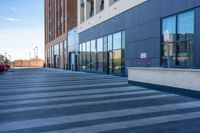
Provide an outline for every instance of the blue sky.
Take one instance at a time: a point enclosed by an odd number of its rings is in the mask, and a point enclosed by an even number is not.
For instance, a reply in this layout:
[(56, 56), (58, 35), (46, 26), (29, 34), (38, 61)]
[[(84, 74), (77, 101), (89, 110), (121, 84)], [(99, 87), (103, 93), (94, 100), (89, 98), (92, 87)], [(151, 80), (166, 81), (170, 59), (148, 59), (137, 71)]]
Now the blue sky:
[(43, 3), (44, 5), (44, 0), (0, 0), (0, 54), (4, 54), (6, 51), (10, 56), (11, 54), (12, 59), (28, 59), (29, 57), (29, 52), (32, 52), (32, 58), (33, 56), (33, 48), (37, 46), (38, 46), (39, 50), (39, 56), (40, 58), (44, 58), (44, 8)]

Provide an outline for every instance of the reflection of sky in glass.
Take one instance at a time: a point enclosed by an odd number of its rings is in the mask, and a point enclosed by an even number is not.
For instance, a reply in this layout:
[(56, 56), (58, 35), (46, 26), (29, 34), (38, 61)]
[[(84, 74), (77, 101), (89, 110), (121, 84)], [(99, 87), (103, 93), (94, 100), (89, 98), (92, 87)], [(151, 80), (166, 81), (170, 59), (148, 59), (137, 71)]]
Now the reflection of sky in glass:
[(78, 43), (78, 37), (77, 28), (74, 28), (68, 32), (68, 46), (71, 46), (79, 44)]
[(98, 52), (102, 52), (103, 50), (103, 38), (99, 38), (98, 40), (97, 38), (97, 50)]
[(121, 49), (121, 41), (122, 43), (121, 36), (121, 32), (113, 34), (113, 49)]
[(176, 17), (174, 16), (172, 17), (171, 17), (164, 19), (163, 20), (162, 28), (163, 30), (164, 41), (169, 41), (170, 37), (170, 35), (174, 35), (176, 32)]
[(185, 13), (178, 16), (178, 32), (179, 34), (183, 34), (194, 33), (194, 13), (192, 10), (191, 12)]
[(95, 43), (96, 45), (95, 40), (92, 40), (91, 43), (91, 52), (96, 52), (96, 48)]

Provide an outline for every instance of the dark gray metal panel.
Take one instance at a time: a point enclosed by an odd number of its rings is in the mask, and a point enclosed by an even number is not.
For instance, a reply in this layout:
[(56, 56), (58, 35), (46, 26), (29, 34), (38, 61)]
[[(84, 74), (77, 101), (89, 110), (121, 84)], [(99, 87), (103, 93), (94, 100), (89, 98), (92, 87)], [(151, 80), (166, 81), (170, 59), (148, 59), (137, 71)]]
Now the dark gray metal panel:
[(138, 7), (136, 7), (132, 9), (127, 11), (124, 15), (125, 17), (124, 22), (125, 20), (125, 28), (127, 29), (134, 26), (138, 25), (138, 20), (137, 22), (138, 14)]
[(137, 52), (138, 54), (137, 49), (138, 46), (136, 45), (137, 43), (138, 42), (133, 42), (128, 44), (127, 43), (125, 50), (126, 51), (125, 54), (125, 58), (128, 59), (138, 58)]
[(193, 8), (199, 6), (200, 6), (200, 0), (187, 0), (187, 7), (188, 9)]
[(175, 0), (160, 0), (161, 2), (161, 16), (163, 17), (173, 14), (173, 3), (171, 3)]
[(149, 38), (157, 37), (161, 37), (160, 36), (161, 29), (158, 27), (161, 27), (161, 24), (160, 19), (156, 19), (156, 20), (149, 22)]
[(149, 5), (150, 7), (149, 2), (146, 2), (144, 3), (139, 6), (138, 7), (138, 13), (137, 11), (138, 15), (137, 14), (138, 17), (138, 24), (142, 24), (148, 22), (150, 19), (150, 10)]
[(150, 58), (160, 58), (160, 48), (161, 50), (160, 45), (160, 38), (159, 37), (157, 38), (153, 38), (146, 41), (146, 47), (147, 57)]
[(146, 23), (138, 26), (138, 30), (139, 38), (137, 39), (142, 40), (150, 38), (149, 37), (150, 32), (149, 29), (149, 23)]
[(137, 41), (139, 38), (139, 33), (138, 35), (139, 31), (139, 27), (135, 26), (136, 27), (130, 27), (130, 28), (126, 30), (126, 43)]
[(174, 4), (173, 8), (174, 6), (174, 11), (173, 9), (174, 13), (176, 13), (187, 9), (187, 0), (173, 0), (173, 6)]
[(160, 19), (161, 13), (161, 1), (159, 0), (149, 0), (149, 3), (150, 7), (149, 5), (150, 11), (150, 22), (151, 20)]

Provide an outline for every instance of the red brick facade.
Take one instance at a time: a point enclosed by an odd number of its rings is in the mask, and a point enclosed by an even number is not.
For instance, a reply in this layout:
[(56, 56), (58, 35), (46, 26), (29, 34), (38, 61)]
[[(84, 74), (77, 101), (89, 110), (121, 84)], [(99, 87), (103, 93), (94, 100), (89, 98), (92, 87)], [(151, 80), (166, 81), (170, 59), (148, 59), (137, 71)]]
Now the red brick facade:
[[(45, 53), (47, 53), (48, 49), (55, 45), (60, 43), (64, 44), (65, 41), (67, 41), (67, 34), (70, 29), (77, 26), (77, 0), (44, 0), (45, 4)], [(64, 52), (63, 53), (60, 53), (61, 57), (60, 55), (59, 61), (60, 59), (59, 68), (64, 68), (66, 61)], [(47, 54), (45, 54), (46, 65), (49, 61), (48, 60)], [(64, 45), (60, 45), (60, 49), (61, 48), (64, 50)]]

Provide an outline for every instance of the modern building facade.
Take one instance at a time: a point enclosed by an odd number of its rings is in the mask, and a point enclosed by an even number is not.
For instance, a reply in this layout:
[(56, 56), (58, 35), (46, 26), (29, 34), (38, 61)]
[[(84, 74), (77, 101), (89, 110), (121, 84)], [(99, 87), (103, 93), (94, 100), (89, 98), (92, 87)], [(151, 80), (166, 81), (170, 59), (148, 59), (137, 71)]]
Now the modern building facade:
[(78, 36), (79, 44), (79, 58), (80, 62), (79, 67), (81, 71), (98, 72), (112, 74), (127, 74), (127, 67), (162, 67), (194, 69), (200, 68), (200, 0), (78, 0), (78, 27), (79, 38)]
[(74, 29), (77, 25), (77, 1), (75, 0), (45, 0), (45, 62), (48, 67), (55, 68), (67, 69), (71, 66), (69, 63), (70, 58), (69, 55), (70, 55), (68, 50), (71, 49), (71, 44), (69, 44), (68, 36), (69, 32)]

